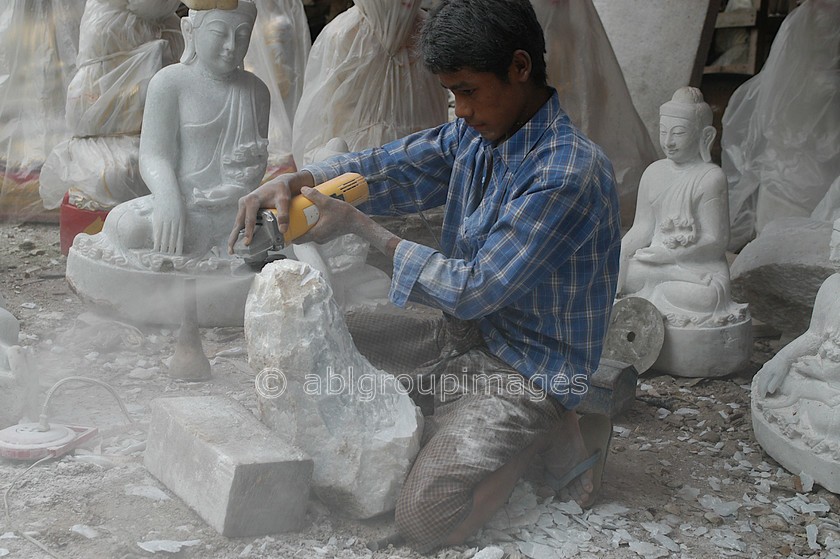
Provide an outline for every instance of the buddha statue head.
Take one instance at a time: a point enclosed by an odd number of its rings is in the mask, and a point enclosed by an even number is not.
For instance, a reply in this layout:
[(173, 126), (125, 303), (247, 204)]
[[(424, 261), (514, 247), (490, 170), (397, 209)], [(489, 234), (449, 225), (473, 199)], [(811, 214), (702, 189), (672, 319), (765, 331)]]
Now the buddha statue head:
[(660, 106), (660, 144), (667, 158), (679, 165), (695, 163), (700, 161), (711, 162), (710, 149), (716, 135), (711, 108), (704, 100), (700, 90), (693, 87), (684, 87), (677, 90), (671, 100)]
[[(184, 64), (191, 64), (198, 60), (213, 73), (224, 74), (241, 67), (250, 42), (250, 36), (256, 20), (257, 10), (256, 6), (251, 0), (240, 0), (234, 9), (210, 9), (202, 10), (190, 9), (187, 17), (182, 18), (181, 27), (185, 42), (185, 49), (180, 61)], [(230, 49), (231, 53), (223, 52)]]

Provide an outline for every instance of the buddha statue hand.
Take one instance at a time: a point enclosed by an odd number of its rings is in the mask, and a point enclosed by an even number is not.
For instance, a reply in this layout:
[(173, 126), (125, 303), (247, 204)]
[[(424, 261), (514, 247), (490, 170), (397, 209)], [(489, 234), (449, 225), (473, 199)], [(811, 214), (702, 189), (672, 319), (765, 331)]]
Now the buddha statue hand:
[(194, 189), (193, 192), (195, 207), (201, 207), (212, 208), (221, 204), (230, 203), (234, 204), (242, 197), (249, 193), (251, 190), (238, 184), (231, 184), (230, 183), (220, 185), (215, 188), (207, 190)]
[(790, 365), (786, 360), (779, 358), (773, 358), (765, 363), (761, 370), (758, 385), (758, 393), (759, 397), (767, 397), (768, 395), (775, 394), (784, 381), (788, 374), (790, 369)]
[(633, 258), (641, 262), (656, 264), (660, 264), (673, 263), (675, 260), (673, 251), (661, 246), (649, 246), (638, 249), (634, 254)]
[(153, 215), (153, 251), (170, 254), (181, 255), (183, 250), (186, 222), (186, 210), (184, 202), (180, 195), (166, 196), (156, 194), (154, 198)]

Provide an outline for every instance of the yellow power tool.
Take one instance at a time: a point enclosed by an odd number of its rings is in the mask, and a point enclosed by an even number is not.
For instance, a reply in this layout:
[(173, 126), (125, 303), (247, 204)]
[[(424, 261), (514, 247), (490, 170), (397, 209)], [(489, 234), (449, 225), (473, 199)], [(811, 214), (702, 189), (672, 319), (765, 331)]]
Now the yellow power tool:
[[(301, 194), (290, 200), (289, 211), (289, 225), (285, 233), (280, 232), (277, 220), (277, 210), (272, 208), (262, 209), (258, 212), (255, 228), (250, 243), (246, 246), (244, 242), (244, 228), (241, 232), (233, 248), (234, 253), (242, 257), (251, 266), (262, 264), (271, 259), (272, 255), (290, 244), (294, 240), (310, 230), (317, 222), (320, 216), (317, 206)], [(325, 195), (342, 200), (357, 207), (369, 198), (368, 180), (356, 173), (346, 173), (314, 187)], [(385, 178), (375, 177), (371, 182)]]

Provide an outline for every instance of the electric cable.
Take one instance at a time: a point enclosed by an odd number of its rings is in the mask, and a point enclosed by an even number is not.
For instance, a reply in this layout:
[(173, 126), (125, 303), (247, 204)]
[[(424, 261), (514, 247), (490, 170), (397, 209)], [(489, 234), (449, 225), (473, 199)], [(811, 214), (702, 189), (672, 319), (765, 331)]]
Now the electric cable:
[(65, 559), (61, 556), (56, 554), (39, 541), (22, 531), (13, 523), (9, 510), (8, 497), (11, 491), (19, 479), (28, 472), (43, 462), (55, 458), (51, 455), (47, 455), (36, 461), (27, 468), (15, 476), (9, 486), (5, 491), (3, 497), (6, 523), (10, 531), (18, 533), (25, 539), (38, 547), (47, 554), (56, 559)]
[(70, 376), (62, 379), (57, 382), (50, 388), (46, 394), (39, 418), (39, 429), (46, 432), (50, 429), (48, 421), (47, 411), (50, 400), (54, 392), (61, 386), (66, 383), (71, 381), (84, 382), (96, 384), (105, 388), (113, 395), (122, 411), (130, 423), (136, 423), (129, 414), (127, 409), (114, 388), (106, 383), (93, 378), (77, 376)]
[[(47, 392), (41, 410), (39, 421), (39, 430), (46, 431), (50, 430), (47, 413), (50, 399), (59, 387), (71, 381), (95, 384), (106, 388), (115, 398), (121, 410), (131, 424), (135, 423), (115, 389), (106, 383), (92, 378), (77, 376), (70, 376), (57, 381)], [(28, 472), (43, 462), (55, 458), (51, 453), (35, 462), (14, 477), (8, 488), (4, 492), (3, 499), (6, 523), (11, 531), (19, 534), (25, 539), (55, 559), (64, 559), (64, 557), (56, 554), (39, 541), (20, 530), (12, 521), (8, 501), (8, 496), (19, 479)]]

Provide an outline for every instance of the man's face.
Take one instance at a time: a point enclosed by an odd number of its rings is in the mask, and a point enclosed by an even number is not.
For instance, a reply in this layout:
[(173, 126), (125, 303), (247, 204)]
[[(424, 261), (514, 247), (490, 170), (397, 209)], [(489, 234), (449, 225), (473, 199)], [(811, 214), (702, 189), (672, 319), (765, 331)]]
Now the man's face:
[(453, 92), (455, 99), (455, 115), (459, 118), (463, 118), (468, 125), (472, 127), (486, 140), (497, 143), (508, 138), (526, 122), (528, 118), (522, 119), (526, 104), (526, 94), (522, 84), (512, 80), (506, 83), (493, 73), (487, 72), (479, 72), (466, 68), (453, 73), (438, 74), (442, 86)]

